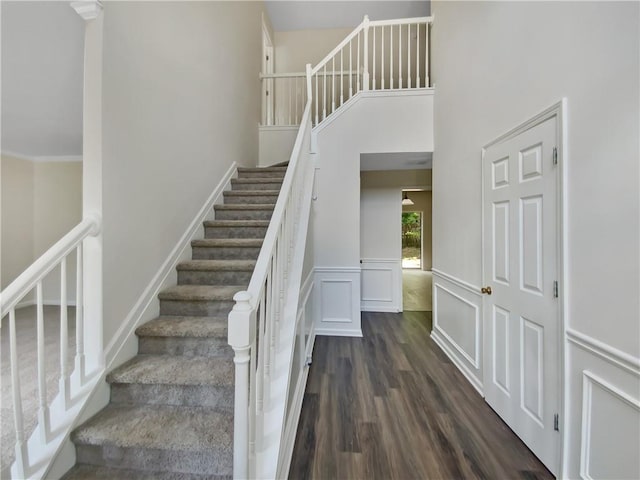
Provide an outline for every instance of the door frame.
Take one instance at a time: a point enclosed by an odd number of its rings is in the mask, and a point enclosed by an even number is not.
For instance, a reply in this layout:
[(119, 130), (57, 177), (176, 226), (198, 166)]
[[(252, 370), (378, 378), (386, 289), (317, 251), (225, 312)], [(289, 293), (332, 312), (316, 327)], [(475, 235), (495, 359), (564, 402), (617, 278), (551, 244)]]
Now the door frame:
[[(264, 12), (262, 15), (262, 53), (261, 72), (264, 74), (274, 74), (274, 48), (270, 33), (266, 21)], [(274, 125), (274, 102), (273, 79), (262, 79), (261, 91), (262, 107), (261, 118), (265, 125)], [(269, 95), (265, 94), (268, 91), (272, 93)]]
[[(568, 294), (569, 290), (567, 248), (568, 244), (567, 225), (567, 163), (568, 157), (567, 140), (567, 99), (563, 98), (541, 112), (499, 136), (482, 147), (481, 154), (481, 202), (480, 206), (481, 222), (481, 277), (484, 286), (489, 284), (485, 270), (485, 224), (484, 205), (485, 201), (484, 178), (485, 173), (484, 161), (487, 149), (497, 144), (510, 139), (552, 118), (556, 117), (556, 129), (558, 162), (556, 171), (557, 179), (556, 195), (557, 201), (556, 209), (557, 217), (556, 231), (557, 261), (557, 269), (559, 286), (558, 299), (558, 319), (557, 338), (558, 358), (560, 365), (557, 389), (559, 397), (558, 413), (562, 415), (560, 422), (560, 434), (558, 456), (559, 462), (557, 474), (559, 478), (563, 478), (565, 474), (566, 457), (568, 450), (565, 446), (569, 418), (566, 385), (565, 380), (568, 376), (566, 370), (568, 366), (565, 357), (566, 329), (569, 316)], [(484, 338), (485, 326), (489, 320), (485, 301), (483, 296), (482, 306), (483, 314), (482, 328), (483, 334), (482, 344), (484, 349), (485, 343)], [(485, 382), (488, 377), (487, 373), (489, 366), (483, 360), (483, 378)]]

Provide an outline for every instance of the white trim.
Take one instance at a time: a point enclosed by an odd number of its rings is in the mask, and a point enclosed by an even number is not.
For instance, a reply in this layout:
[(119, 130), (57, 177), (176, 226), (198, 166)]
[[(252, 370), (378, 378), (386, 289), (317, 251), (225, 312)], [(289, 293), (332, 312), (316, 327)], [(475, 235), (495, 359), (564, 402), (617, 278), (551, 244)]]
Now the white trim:
[[(437, 321), (437, 315), (434, 317), (433, 330), (439, 332), (477, 371), (479, 368), (480, 347), (479, 343), (480, 335), (480, 307), (471, 302), (459, 295), (435, 282), (433, 283), (433, 291), (436, 292), (438, 288), (447, 293), (456, 299), (470, 306), (474, 309), (475, 314), (474, 318), (475, 322), (475, 330), (474, 341), (475, 353), (474, 358), (467, 352), (442, 329)], [(437, 311), (437, 295), (434, 295), (433, 302), (435, 311)]]
[(333, 336), (356, 337), (362, 337), (363, 335), (361, 329), (341, 329), (332, 328), (324, 326), (320, 327), (316, 326), (315, 331), (315, 336)]
[(431, 272), (436, 275), (476, 295), (482, 297), (481, 287), (472, 284), (452, 275), (446, 273), (432, 266)]
[(221, 201), (224, 190), (229, 189), (231, 180), (236, 175), (237, 165), (234, 161), (223, 177), (195, 216), (183, 235), (177, 243), (145, 289), (140, 297), (128, 314), (111, 341), (105, 349), (105, 361), (108, 371), (122, 361), (127, 360), (120, 358), (121, 354), (130, 355), (122, 350), (129, 340), (135, 339), (134, 333), (136, 328), (144, 321), (151, 320), (152, 308), (159, 303), (157, 297), (161, 289), (167, 286), (170, 275), (175, 273), (177, 264), (186, 257), (191, 246), (191, 242), (203, 228), (203, 223), (211, 211), (214, 205)]
[(567, 327), (566, 334), (566, 338), (568, 342), (579, 347), (612, 364), (617, 367), (619, 367), (636, 376), (640, 376), (640, 359), (618, 349), (595, 338)]
[(27, 161), (34, 163), (68, 163), (83, 162), (83, 156), (75, 154), (61, 155), (30, 155), (18, 152), (3, 150), (1, 153), (2, 156), (10, 157), (16, 159)]
[(468, 379), (471, 384), (482, 397), (484, 397), (482, 382), (472, 373), (464, 363), (460, 361), (442, 338), (439, 337), (442, 330), (434, 328), (430, 336), (432, 340), (436, 343), (463, 375)]
[(300, 125), (259, 125), (259, 131), (266, 131), (270, 132), (275, 131), (296, 131), (296, 132), (300, 129)]
[(85, 0), (81, 1), (70, 2), (70, 6), (76, 11), (76, 13), (80, 16), (86, 21), (93, 20), (97, 18), (101, 14), (103, 10), (103, 3), (99, 0)]
[[(367, 306), (361, 305), (361, 312), (372, 312), (395, 313), (401, 313), (402, 311), (398, 307), (390, 306), (392, 307), (384, 306)], [(366, 301), (380, 301), (389, 302), (392, 300), (374, 299), (366, 299)]]
[(434, 95), (435, 92), (433, 88), (414, 88), (412, 89), (393, 89), (360, 91), (356, 93), (333, 112), (313, 127), (312, 132), (315, 136), (319, 133), (326, 127), (357, 103), (360, 99), (365, 98), (395, 97), (412, 96), (427, 96)]
[[(289, 478), (289, 474), (298, 426), (304, 398), (310, 368), (306, 364), (297, 383), (291, 407), (291, 415), (290, 420), (287, 424), (283, 437), (281, 450), (283, 454), (278, 470), (279, 472), (278, 478)], [(282, 472), (279, 468), (283, 468)]]
[(381, 259), (373, 258), (362, 258), (362, 263), (381, 263), (396, 264), (400, 261), (397, 259), (384, 259), (386, 258)]
[(315, 267), (314, 269), (315, 273), (361, 273), (361, 267)]
[(582, 423), (580, 447), (580, 476), (584, 479), (592, 479), (589, 470), (591, 435), (592, 400), (594, 384), (598, 386), (607, 393), (634, 408), (640, 413), (640, 400), (632, 397), (625, 392), (595, 375), (587, 370), (583, 370), (583, 391), (582, 414)]

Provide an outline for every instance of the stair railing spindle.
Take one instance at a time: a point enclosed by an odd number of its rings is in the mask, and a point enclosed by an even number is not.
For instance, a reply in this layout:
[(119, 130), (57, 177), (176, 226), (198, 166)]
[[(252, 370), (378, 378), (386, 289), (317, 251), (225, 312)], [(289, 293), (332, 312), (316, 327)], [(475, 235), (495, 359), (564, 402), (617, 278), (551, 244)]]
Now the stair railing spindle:
[(416, 88), (421, 88), (420, 75), (420, 22), (416, 26), (417, 33), (416, 34)]
[(429, 77), (429, 39), (430, 25), (428, 21), (425, 26), (425, 88), (428, 88), (430, 86)]
[(70, 397), (70, 392), (69, 377), (67, 365), (68, 349), (68, 320), (67, 297), (67, 260), (65, 256), (60, 263), (60, 369), (59, 390), (62, 395), (62, 399), (65, 410), (68, 408)]
[(18, 469), (18, 478), (25, 478), (24, 471), (28, 462), (26, 446), (24, 435), (23, 408), (22, 402), (20, 380), (19, 376), (17, 348), (15, 309), (12, 308), (9, 313), (9, 342), (13, 408), (14, 424), (16, 436), (15, 450), (16, 460), (16, 465)]
[(398, 25), (398, 72), (399, 76), (398, 81), (398, 88), (401, 89), (403, 88), (403, 84), (402, 61), (402, 25)]
[(43, 299), (42, 281), (38, 281), (36, 289), (37, 305), (37, 347), (38, 369), (38, 382), (39, 404), (38, 416), (42, 440), (45, 444), (47, 442), (49, 426), (49, 409), (47, 403), (46, 375), (45, 368), (46, 364), (44, 338), (44, 322)]
[(394, 67), (393, 58), (394, 60), (393, 53), (393, 25), (390, 25), (390, 33), (389, 37), (390, 41), (390, 59), (389, 63), (390, 69), (390, 89), (394, 89)]
[(85, 370), (84, 339), (84, 315), (83, 270), (83, 244), (79, 243), (76, 252), (76, 341), (75, 374), (80, 385), (84, 384)]
[(411, 24), (408, 24), (407, 27), (407, 88), (411, 89), (411, 32)]
[(385, 51), (384, 48), (384, 34), (385, 28), (383, 25), (381, 28), (381, 89), (384, 90), (385, 88), (385, 61), (384, 55)]
[(368, 38), (369, 28), (369, 17), (365, 14), (364, 21), (364, 40), (363, 45), (364, 49), (363, 54), (364, 57), (363, 62), (364, 62), (363, 69), (363, 78), (362, 82), (364, 91), (368, 91), (370, 89), (369, 58), (369, 42)]
[(372, 50), (373, 54), (372, 61), (373, 61), (372, 74), (373, 77), (372, 82), (373, 86), (372, 87), (373, 90), (376, 90), (376, 31), (376, 27), (373, 27), (373, 46)]

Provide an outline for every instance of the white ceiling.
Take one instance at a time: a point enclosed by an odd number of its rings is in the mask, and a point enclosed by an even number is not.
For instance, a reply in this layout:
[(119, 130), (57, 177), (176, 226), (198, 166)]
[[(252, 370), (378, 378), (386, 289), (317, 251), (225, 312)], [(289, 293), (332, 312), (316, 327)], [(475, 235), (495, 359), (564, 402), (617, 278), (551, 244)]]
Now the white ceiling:
[(430, 4), (428, 0), (416, 1), (388, 0), (375, 1), (307, 0), (265, 0), (266, 8), (275, 31), (355, 27), (362, 21), (365, 14), (369, 15), (370, 20), (380, 20), (411, 17), (428, 16), (430, 12)]
[(399, 152), (397, 153), (373, 153), (360, 155), (360, 171), (395, 170), (411, 170), (432, 169), (432, 152)]
[(1, 86), (1, 148), (3, 152), (32, 156), (57, 156), (78, 155), (82, 153), (82, 105), (84, 22), (66, 2), (49, 1), (33, 2), (1, 1), (0, 5), (1, 11)]

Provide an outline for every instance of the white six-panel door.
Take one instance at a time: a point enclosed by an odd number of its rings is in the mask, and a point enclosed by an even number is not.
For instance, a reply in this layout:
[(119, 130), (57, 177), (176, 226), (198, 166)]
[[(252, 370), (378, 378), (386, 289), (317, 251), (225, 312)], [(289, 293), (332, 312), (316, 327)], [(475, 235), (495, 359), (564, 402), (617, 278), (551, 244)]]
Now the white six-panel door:
[(491, 288), (491, 294), (485, 295), (484, 316), (484, 392), (488, 403), (553, 473), (558, 471), (560, 437), (555, 427), (556, 415), (559, 411), (559, 378), (561, 366), (559, 359), (559, 305), (557, 294), (559, 240), (558, 235), (558, 168), (554, 161), (554, 150), (557, 145), (557, 118), (553, 117), (487, 147), (483, 157), (483, 215), (484, 241), (483, 261), (485, 285)]

